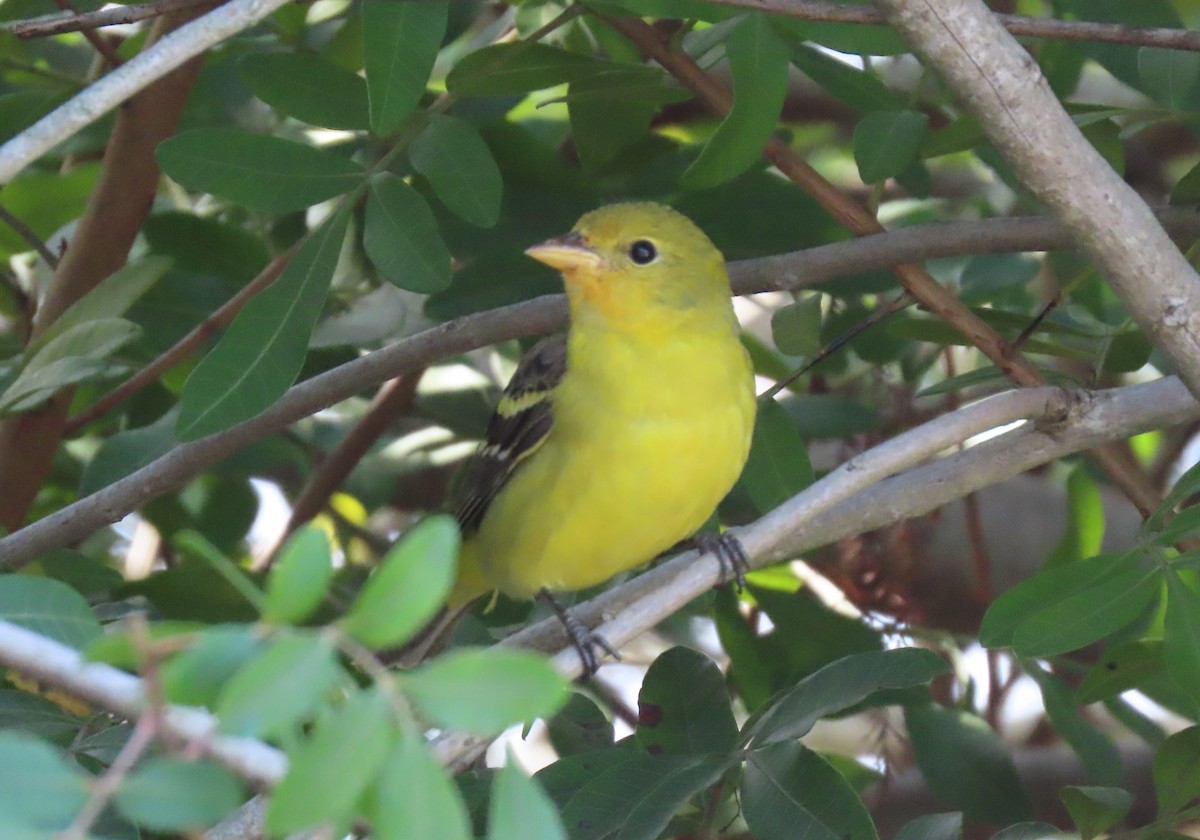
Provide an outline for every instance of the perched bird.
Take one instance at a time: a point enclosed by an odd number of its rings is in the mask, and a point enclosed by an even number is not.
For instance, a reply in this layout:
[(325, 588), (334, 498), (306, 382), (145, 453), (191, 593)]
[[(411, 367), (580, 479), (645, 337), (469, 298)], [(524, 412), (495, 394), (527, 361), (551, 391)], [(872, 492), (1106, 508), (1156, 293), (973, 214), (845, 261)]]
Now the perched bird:
[(723, 257), (707, 236), (682, 214), (656, 203), (611, 204), (582, 216), (571, 233), (531, 247), (525, 253), (563, 273), (570, 312), (569, 334), (540, 341), (521, 360), (490, 422), (484, 443), (467, 467), (455, 510), (464, 534), (459, 576), (449, 605), (454, 609), (494, 589), (518, 598), (540, 597), (548, 601), (564, 622), (590, 671), (596, 668), (594, 645), (609, 649), (602, 639), (586, 634), (552, 598), (552, 593), (584, 589), (646, 562), (697, 531), (738, 478), (748, 453), (756, 411), (751, 362), (739, 339)]

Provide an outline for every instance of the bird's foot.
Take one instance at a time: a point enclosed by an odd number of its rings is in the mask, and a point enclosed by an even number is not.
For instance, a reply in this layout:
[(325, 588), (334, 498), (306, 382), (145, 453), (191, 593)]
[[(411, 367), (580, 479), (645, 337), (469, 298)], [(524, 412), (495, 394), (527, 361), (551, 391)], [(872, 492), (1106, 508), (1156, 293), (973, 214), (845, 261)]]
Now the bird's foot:
[(574, 648), (578, 654), (583, 665), (583, 677), (589, 679), (598, 671), (600, 660), (606, 652), (618, 661), (622, 658), (605, 638), (587, 627), (574, 616), (547, 590), (543, 589), (537, 594), (537, 599), (548, 606), (563, 625)]
[(712, 553), (717, 559), (720, 568), (722, 583), (732, 581), (737, 592), (741, 592), (746, 586), (746, 573), (750, 571), (749, 559), (737, 537), (730, 533), (701, 532), (684, 541), (681, 546), (693, 548), (705, 553)]

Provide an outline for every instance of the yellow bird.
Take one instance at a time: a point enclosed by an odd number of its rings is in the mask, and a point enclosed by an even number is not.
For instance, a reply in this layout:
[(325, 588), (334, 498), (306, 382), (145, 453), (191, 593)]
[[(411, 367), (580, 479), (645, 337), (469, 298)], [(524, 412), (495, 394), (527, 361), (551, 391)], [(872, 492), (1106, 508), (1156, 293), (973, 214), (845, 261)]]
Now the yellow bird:
[[(523, 357), (491, 420), (484, 443), (468, 465), (455, 508), (464, 536), (459, 575), (449, 606), (455, 609), (494, 589), (518, 598), (543, 597), (564, 622), (590, 671), (596, 668), (594, 645), (611, 651), (603, 640), (583, 631), (552, 598), (552, 593), (584, 589), (644, 563), (696, 532), (739, 476), (749, 449), (756, 412), (752, 365), (740, 340), (723, 257), (706, 235), (681, 213), (654, 203), (609, 205), (584, 215), (569, 234), (530, 247), (526, 254), (562, 272), (570, 310), (569, 335), (542, 340)], [(717, 543), (723, 563), (742, 559), (739, 546)]]

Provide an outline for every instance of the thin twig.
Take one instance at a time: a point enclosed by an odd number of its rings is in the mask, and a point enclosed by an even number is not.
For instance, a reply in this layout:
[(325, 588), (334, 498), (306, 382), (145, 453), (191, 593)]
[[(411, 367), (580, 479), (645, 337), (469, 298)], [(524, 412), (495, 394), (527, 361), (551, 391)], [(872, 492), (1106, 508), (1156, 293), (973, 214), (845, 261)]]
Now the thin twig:
[[(1011, 14), (994, 14), (997, 21), (1014, 36), (1030, 37), (1049, 40), (1083, 41), (1148, 46), (1196, 51), (1200, 49), (1200, 31), (1167, 28), (1133, 27), (1120, 24), (1035, 17)], [(711, 0), (716, 4), (772, 13), (803, 20), (863, 24), (887, 24), (884, 16), (872, 6), (812, 0)]]
[(0, 31), (8, 30), (21, 39), (44, 37), (77, 31), (86, 31), (108, 26), (132, 23), (181, 9), (218, 5), (225, 0), (153, 0), (143, 4), (120, 6), (83, 13), (58, 14), (7, 22), (0, 25)]
[(58, 268), (58, 259), (30, 227), (0, 204), (0, 219), (22, 238), (53, 270)]
[(116, 388), (69, 420), (64, 427), (64, 436), (72, 434), (115, 408), (158, 379), (165, 371), (184, 360), (199, 348), (218, 330), (227, 327), (250, 299), (266, 288), (280, 276), (299, 247), (299, 242), (270, 262), (254, 279), (214, 312), (146, 366)]
[[(91, 29), (86, 29), (82, 33), (85, 38), (110, 67), (114, 68), (121, 65), (123, 61), (112, 46), (103, 36)], [(56, 4), (67, 13), (77, 16), (81, 14), (70, 0), (55, 0)]]

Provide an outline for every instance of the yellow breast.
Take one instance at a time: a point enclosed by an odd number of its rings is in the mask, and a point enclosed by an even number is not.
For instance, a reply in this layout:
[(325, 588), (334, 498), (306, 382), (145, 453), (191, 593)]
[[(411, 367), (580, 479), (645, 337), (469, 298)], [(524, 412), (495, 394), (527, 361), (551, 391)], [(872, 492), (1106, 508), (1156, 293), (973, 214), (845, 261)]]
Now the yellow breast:
[(731, 327), (714, 337), (710, 332), (699, 341), (687, 335), (665, 343), (649, 335), (645, 341), (631, 341), (628, 335), (584, 331), (572, 335), (568, 371), (556, 395), (555, 424), (543, 446), (524, 464), (489, 509), (471, 546), (489, 583), (508, 594), (525, 598), (544, 588), (559, 592), (586, 588), (643, 563), (695, 532), (736, 480), (747, 456), (754, 418), (753, 380), (749, 360)]

